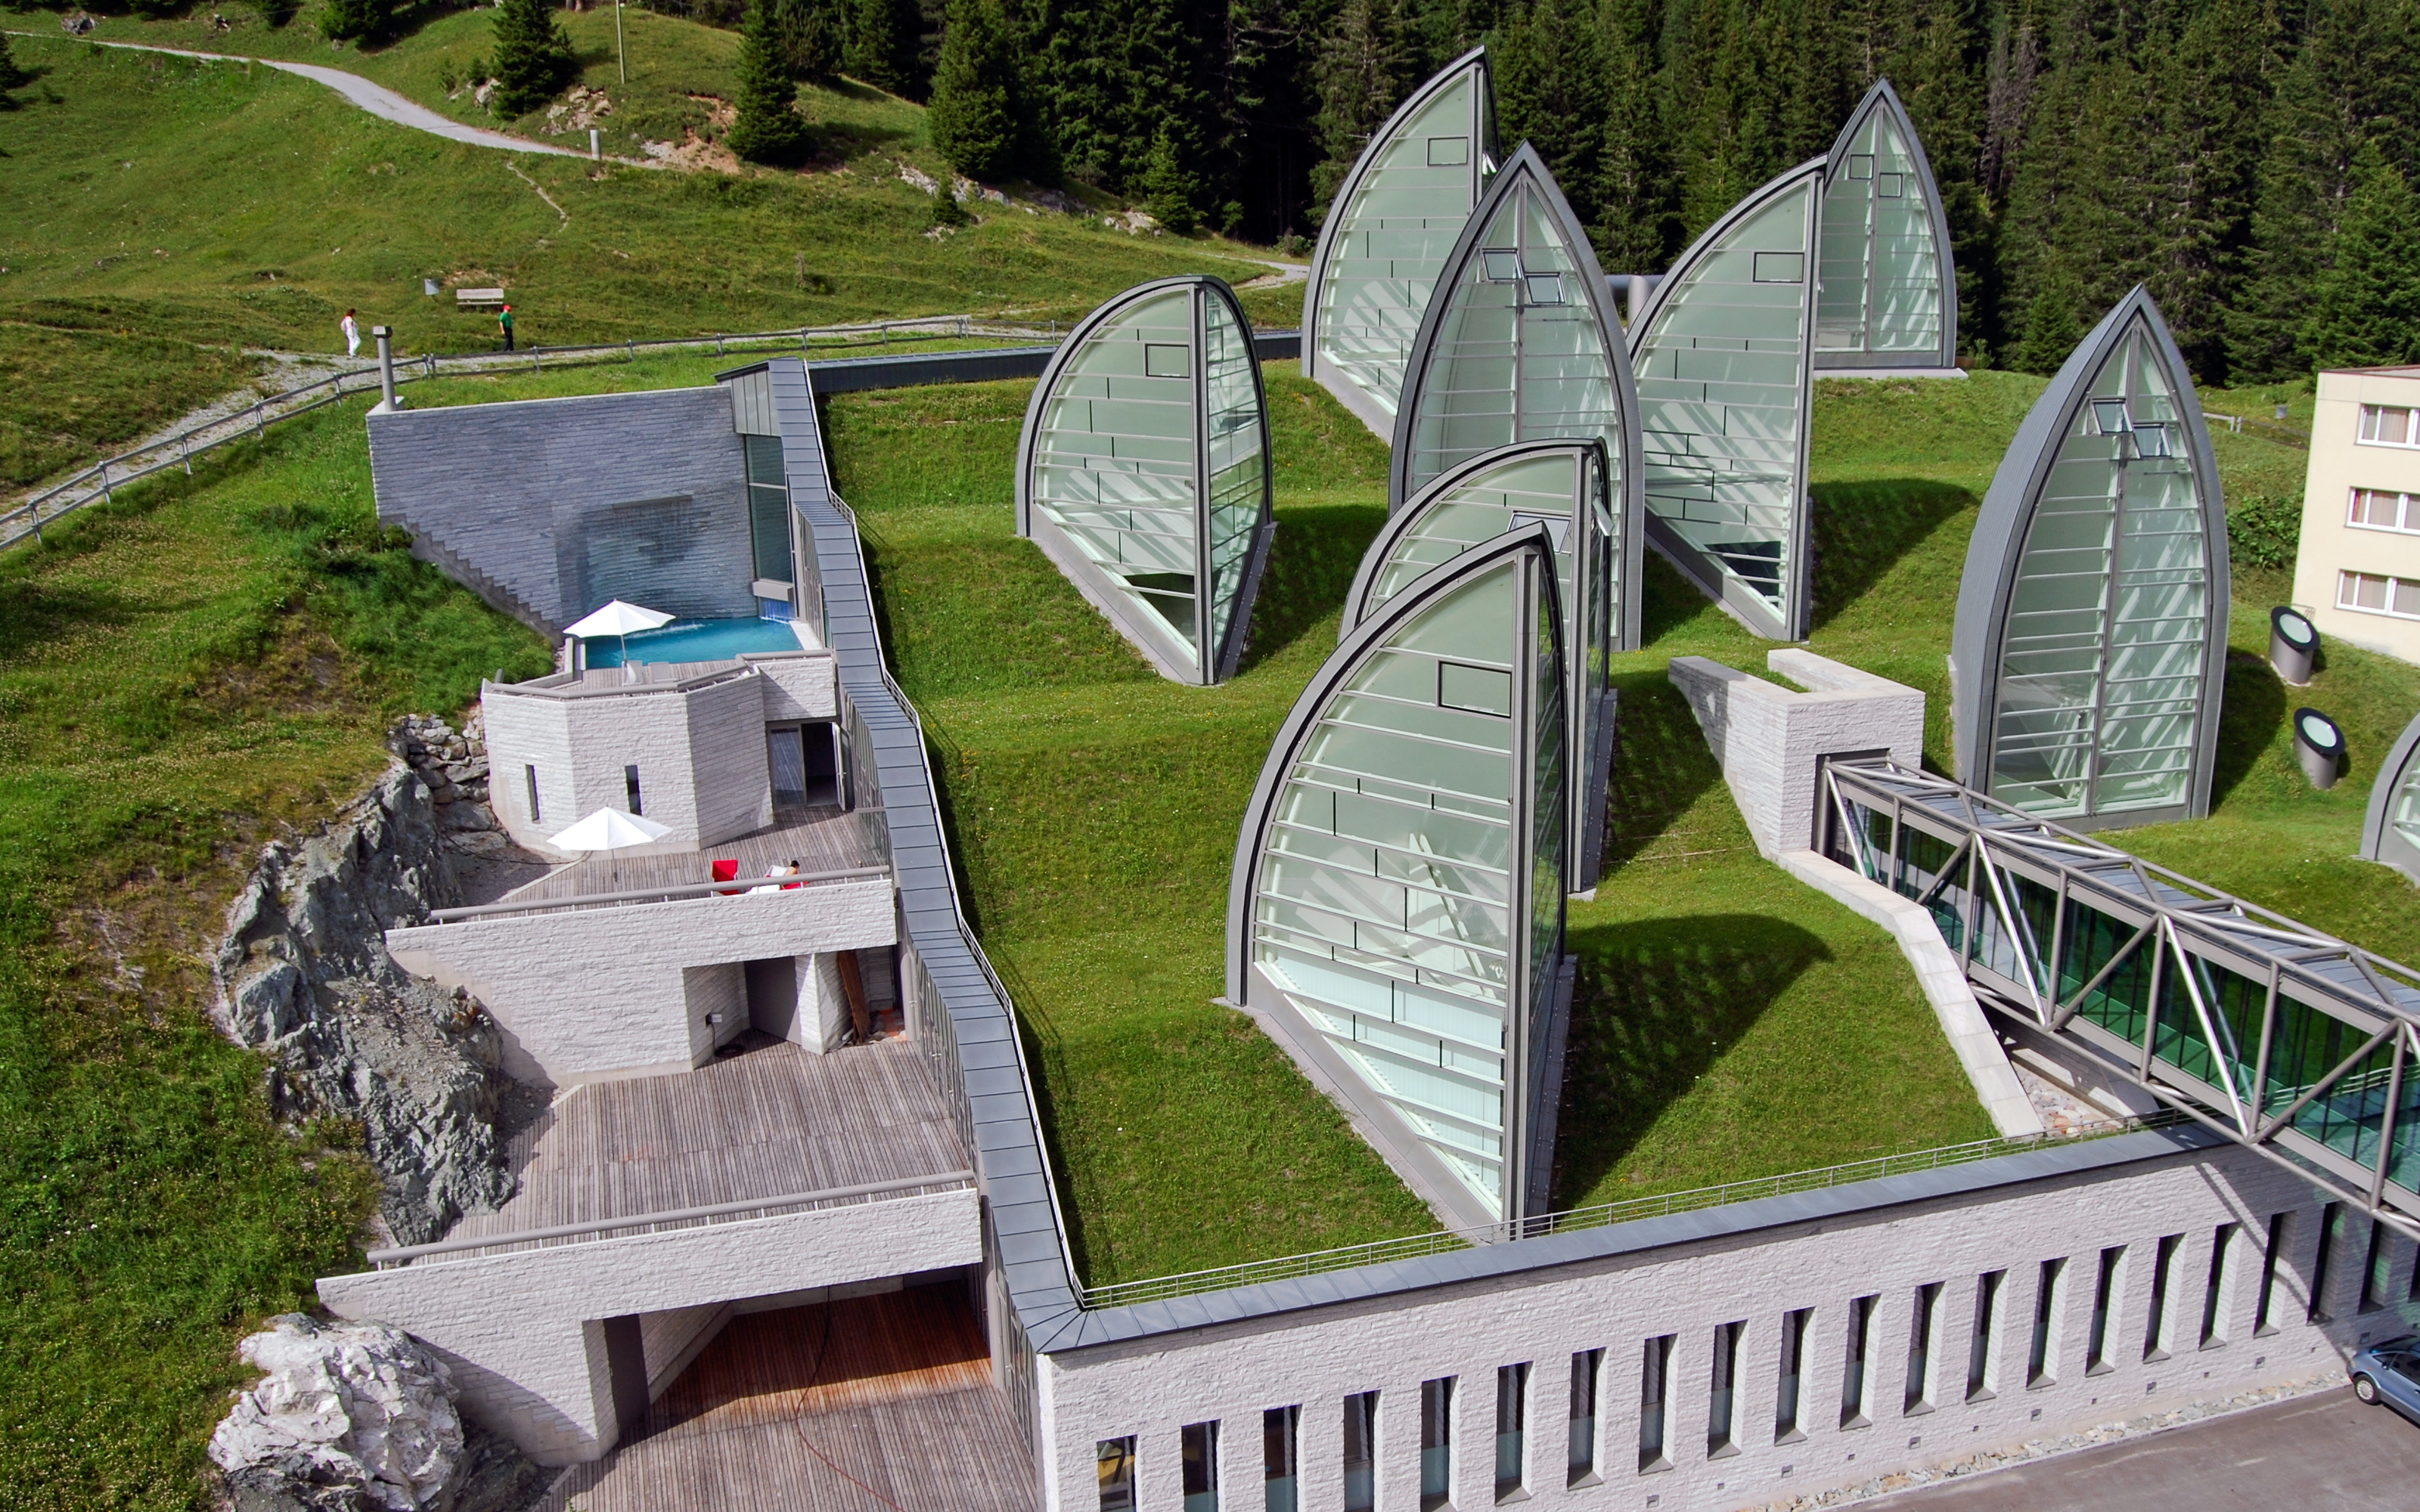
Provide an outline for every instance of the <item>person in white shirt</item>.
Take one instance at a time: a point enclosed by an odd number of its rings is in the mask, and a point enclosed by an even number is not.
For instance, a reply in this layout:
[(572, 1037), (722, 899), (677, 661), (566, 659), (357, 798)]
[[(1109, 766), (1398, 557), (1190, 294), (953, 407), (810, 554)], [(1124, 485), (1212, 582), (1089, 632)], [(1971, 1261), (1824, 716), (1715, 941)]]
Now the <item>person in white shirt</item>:
[(361, 342), (361, 337), (354, 309), (349, 308), (342, 318), (341, 327), (347, 345), (347, 354), (349, 358), (357, 356)]

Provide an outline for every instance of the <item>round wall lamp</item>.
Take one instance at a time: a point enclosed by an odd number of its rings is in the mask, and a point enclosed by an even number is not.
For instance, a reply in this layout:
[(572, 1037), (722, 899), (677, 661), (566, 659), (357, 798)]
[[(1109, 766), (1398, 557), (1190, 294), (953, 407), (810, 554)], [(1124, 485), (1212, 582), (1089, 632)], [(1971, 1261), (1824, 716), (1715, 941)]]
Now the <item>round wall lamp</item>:
[(2295, 749), (2304, 772), (2315, 787), (2324, 790), (2333, 786), (2337, 779), (2347, 746), (2340, 729), (2331, 717), (2317, 710), (2305, 707), (2297, 709), (2292, 716)]
[(2319, 633), (2308, 618), (2291, 607), (2273, 608), (2270, 658), (2275, 671), (2288, 686), (2304, 687), (2310, 682), (2320, 640)]

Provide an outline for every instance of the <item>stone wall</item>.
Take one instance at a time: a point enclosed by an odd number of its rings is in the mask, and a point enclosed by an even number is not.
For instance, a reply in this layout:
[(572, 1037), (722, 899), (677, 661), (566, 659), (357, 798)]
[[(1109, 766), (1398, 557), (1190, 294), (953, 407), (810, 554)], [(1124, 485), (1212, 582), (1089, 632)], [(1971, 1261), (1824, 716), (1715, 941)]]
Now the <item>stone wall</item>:
[(283, 1117), (340, 1116), (361, 1123), (369, 1160), (385, 1179), (380, 1217), (402, 1243), (433, 1241), (464, 1212), (492, 1211), (514, 1188), (496, 1125), (516, 1090), (504, 1073), (498, 1027), (474, 1000), (409, 976), (387, 955), (383, 931), (425, 919), (429, 909), (457, 901), (457, 856), (492, 828), (446, 816), (480, 813), (468, 767), (458, 762), (453, 802), (442, 805), (419, 772), (398, 764), (317, 836), (266, 846), (249, 882), (233, 905), (213, 965), (219, 1022), (233, 1039), (271, 1055), (271, 1103)]

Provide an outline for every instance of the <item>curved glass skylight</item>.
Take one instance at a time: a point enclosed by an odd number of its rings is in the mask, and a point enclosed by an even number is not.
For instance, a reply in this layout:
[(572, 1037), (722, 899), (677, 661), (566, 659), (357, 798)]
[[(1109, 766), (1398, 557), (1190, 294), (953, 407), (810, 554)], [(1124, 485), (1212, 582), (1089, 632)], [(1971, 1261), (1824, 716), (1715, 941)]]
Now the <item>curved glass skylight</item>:
[(2415, 717), (2403, 732), (2380, 768), (2370, 796), (2360, 855), (2397, 868), (2416, 882), (2420, 882), (2420, 717)]
[(1608, 655), (1637, 644), (1637, 505), (1636, 491), (1618, 514), (1603, 442), (1592, 440), (1526, 442), (1483, 454), (1441, 476), (1391, 517), (1369, 548), (1345, 602), (1341, 634), (1345, 636), (1399, 593), (1431, 570), (1508, 531), (1543, 523), (1554, 541), (1559, 603), (1568, 609), (1566, 708), (1572, 711), (1569, 770), (1582, 781), (1573, 810), (1571, 885), (1577, 890), (1593, 887), (1599, 867), (1613, 714), (1608, 693)]
[(1526, 144), (1506, 162), (1452, 252), (1412, 351), (1394, 432), (1389, 493), (1390, 513), (1446, 472), (1488, 451), (1527, 440), (1598, 439), (1604, 442), (1618, 491), (1637, 449), (1637, 409), (1618, 318), (1587, 236), (1536, 151)]
[(1381, 437), (1390, 436), (1409, 349), (1419, 328), (1436, 276), (1482, 193), (1496, 149), (1490, 75), (1483, 47), (1458, 58), (1410, 96), (1371, 141), (1339, 188), (1318, 239), (1306, 288), (1302, 349), (1305, 374), (1323, 384)]
[(1789, 640), (1806, 637), (1810, 613), (1806, 479), (1809, 393), (1810, 270), (1825, 162), (1818, 158), (1772, 179), (1709, 228), (1659, 283), (1633, 329), (1630, 343), (1637, 381), (1648, 530), (1655, 543), (1705, 591), (1760, 635)]
[(1229, 994), (1364, 1117), (1397, 1170), (1449, 1221), (1486, 1224), (1530, 1211), (1533, 1142), (1556, 1093), (1542, 1087), (1546, 1029), (1559, 990), (1567, 823), (1562, 662), (1551, 539), (1534, 524), (1464, 551), (1401, 589), (1347, 637), (1300, 697), (1270, 753), (1240, 833), (1229, 908)]
[(1199, 275), (1161, 281), (1125, 291), (1087, 316), (1055, 355), (1032, 395), (1021, 438), (1017, 474), (1018, 525), (1165, 676), (1206, 685), (1231, 675), (1241, 654), (1270, 528), (1270, 478), (1265, 402), (1247, 320), (1226, 284)]
[(1887, 80), (1879, 80), (1854, 112), (1827, 157), (1821, 228), (1819, 293), (1812, 363), (1818, 368), (1955, 367), (1957, 301), (1954, 261), (1938, 190), (1913, 124)]
[(2222, 685), (2227, 592), (2224, 503), (2207, 433), (2186, 367), (2155, 304), (2139, 285), (2097, 325), (2034, 406), (2000, 466), (1981, 509), (1965, 564), (1954, 640), (1956, 713), (1962, 779), (2011, 806), (2074, 825), (2197, 817), (2207, 812)]

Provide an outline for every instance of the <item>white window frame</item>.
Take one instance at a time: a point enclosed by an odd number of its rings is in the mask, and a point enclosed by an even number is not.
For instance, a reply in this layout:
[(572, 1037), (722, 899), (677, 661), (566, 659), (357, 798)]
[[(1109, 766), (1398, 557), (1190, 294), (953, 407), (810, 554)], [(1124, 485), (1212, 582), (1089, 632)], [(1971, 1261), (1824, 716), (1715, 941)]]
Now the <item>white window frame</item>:
[[(2340, 568), (2335, 608), (2346, 611), (2420, 622), (2420, 613), (2404, 613), (2394, 609), (2395, 586), (2397, 582), (2410, 583), (2420, 589), (2420, 580), (2397, 578), (2392, 575), (2361, 573)], [(2388, 583), (2385, 608), (2373, 608), (2360, 605), (2348, 597), (2347, 589), (2362, 578), (2375, 578)]]
[[(2410, 405), (2389, 405), (2363, 404), (2359, 406), (2359, 420), (2356, 432), (2356, 444), (2411, 449), (2420, 447), (2420, 401)], [(2384, 409), (2400, 409), (2406, 411), (2405, 438), (2399, 440), (2371, 438), (2364, 434), (2372, 428), (2372, 417)]]
[(2348, 490), (2347, 528), (2396, 533), (2420, 534), (2420, 524), (2381, 525), (2357, 518), (2361, 495), (2392, 494), (2401, 501), (2397, 507), (2398, 519), (2420, 519), (2420, 494), (2403, 490), (2356, 487)]

